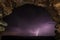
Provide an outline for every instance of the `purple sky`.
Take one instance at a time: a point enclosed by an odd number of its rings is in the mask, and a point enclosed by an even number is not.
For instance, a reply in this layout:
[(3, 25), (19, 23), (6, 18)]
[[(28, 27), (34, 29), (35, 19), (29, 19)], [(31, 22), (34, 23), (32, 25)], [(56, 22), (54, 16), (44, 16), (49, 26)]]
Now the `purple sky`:
[(11, 35), (24, 36), (54, 36), (55, 34), (54, 29), (55, 31), (55, 24), (56, 24), (51, 18), (47, 11), (46, 12), (45, 8), (39, 7), (32, 5), (23, 5), (23, 6), (16, 8), (13, 10), (13, 14), (9, 15), (10, 16), (5, 17), (5, 21), (8, 23), (8, 27), (6, 29), (6, 33), (5, 31), (4, 35)]

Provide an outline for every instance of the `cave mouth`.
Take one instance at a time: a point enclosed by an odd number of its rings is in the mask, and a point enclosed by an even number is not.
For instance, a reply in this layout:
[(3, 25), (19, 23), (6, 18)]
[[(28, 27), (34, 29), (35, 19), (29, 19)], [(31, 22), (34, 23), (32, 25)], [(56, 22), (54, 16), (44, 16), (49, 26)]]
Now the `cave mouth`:
[[(51, 19), (51, 16), (49, 15), (49, 12), (46, 10), (46, 8), (40, 6), (39, 8), (39, 7), (32, 4), (25, 4), (17, 8), (14, 8), (14, 10), (13, 10), (12, 14), (4, 18), (4, 19), (8, 23), (8, 27), (6, 29), (7, 29), (7, 32), (5, 32), (5, 35), (20, 35), (20, 36), (26, 36), (27, 35), (27, 36), (36, 36), (37, 35), (37, 33), (39, 33), (39, 35), (38, 36), (54, 36), (56, 34), (54, 32), (55, 31), (55, 27), (54, 27), (55, 26), (55, 22)], [(40, 31), (38, 32), (38, 30), (37, 29), (39, 29), (40, 28)], [(36, 30), (37, 30), (37, 31)], [(36, 32), (35, 32), (36, 31)]]

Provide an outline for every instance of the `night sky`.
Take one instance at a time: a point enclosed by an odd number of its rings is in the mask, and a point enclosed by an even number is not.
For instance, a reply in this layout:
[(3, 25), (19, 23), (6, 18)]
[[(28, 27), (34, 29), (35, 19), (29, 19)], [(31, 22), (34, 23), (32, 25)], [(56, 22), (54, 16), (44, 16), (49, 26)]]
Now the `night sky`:
[(8, 17), (7, 15), (4, 19), (6, 23), (7, 22), (8, 23), (8, 27), (6, 27), (6, 32), (4, 32), (4, 35), (10, 35), (23, 36), (54, 36), (55, 34), (54, 30), (55, 32), (55, 25), (56, 23), (52, 20), (50, 15), (49, 15), (47, 10), (45, 8), (36, 6), (34, 5), (28, 4), (26, 4), (20, 7), (16, 8), (14, 8), (14, 9), (12, 13), (12, 15), (11, 13)]

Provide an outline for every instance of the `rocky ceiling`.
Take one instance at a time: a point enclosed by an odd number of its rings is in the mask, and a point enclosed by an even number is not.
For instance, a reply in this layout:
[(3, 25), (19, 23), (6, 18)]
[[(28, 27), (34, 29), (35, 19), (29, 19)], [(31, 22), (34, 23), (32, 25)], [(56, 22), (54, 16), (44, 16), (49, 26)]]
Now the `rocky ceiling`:
[(29, 4), (33, 4), (39, 6), (45, 7), (50, 6), (53, 4), (54, 8), (55, 6), (57, 10), (58, 8), (59, 10), (58, 6), (59, 8), (59, 4), (60, 0), (0, 0), (0, 8), (4, 8), (3, 9), (5, 15), (9, 15), (12, 11), (12, 10), (14, 7), (18, 7), (27, 3)]

